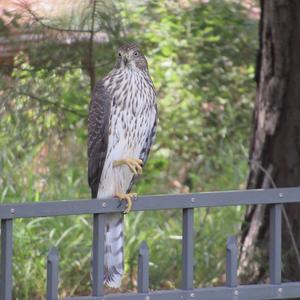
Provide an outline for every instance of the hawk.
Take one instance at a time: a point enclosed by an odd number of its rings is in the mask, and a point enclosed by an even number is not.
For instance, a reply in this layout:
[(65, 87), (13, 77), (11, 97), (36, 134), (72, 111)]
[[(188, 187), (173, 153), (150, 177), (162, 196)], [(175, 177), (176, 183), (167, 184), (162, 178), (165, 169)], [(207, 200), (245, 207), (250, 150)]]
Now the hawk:
[[(89, 108), (88, 129), (88, 182), (91, 190), (92, 198), (103, 198), (116, 197), (127, 203), (124, 213), (128, 213), (132, 205), (132, 199), (137, 195), (131, 192), (132, 186), (136, 177), (142, 173), (142, 169), (146, 162), (156, 134), (157, 114), (156, 95), (152, 80), (149, 74), (147, 60), (137, 45), (132, 43), (127, 43), (119, 48), (115, 65), (111, 72), (101, 80), (96, 83)], [(105, 231), (104, 283), (111, 287), (119, 288), (124, 270), (124, 262), (123, 245), (124, 241), (123, 224), (123, 214), (108, 214)]]

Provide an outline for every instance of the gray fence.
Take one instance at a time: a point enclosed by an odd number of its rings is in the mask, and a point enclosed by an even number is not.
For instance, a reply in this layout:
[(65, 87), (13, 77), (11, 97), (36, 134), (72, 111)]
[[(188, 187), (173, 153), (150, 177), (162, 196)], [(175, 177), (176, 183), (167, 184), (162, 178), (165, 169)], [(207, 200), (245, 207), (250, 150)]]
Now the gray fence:
[[(12, 263), (13, 241), (13, 219), (20, 218), (89, 214), (93, 214), (93, 235), (92, 296), (73, 297), (65, 298), (65, 300), (99, 300), (103, 299), (120, 300), (126, 299), (139, 300), (176, 300), (188, 299), (211, 300), (242, 300), (284, 299), (300, 297), (300, 282), (282, 283), (281, 278), (281, 225), (282, 215), (281, 210), (282, 204), (300, 202), (300, 188), (283, 189), (256, 190), (171, 195), (147, 196), (140, 197), (134, 202), (133, 211), (172, 209), (182, 209), (183, 215), (182, 238), (182, 284), (181, 289), (149, 292), (149, 275), (148, 266), (149, 258), (147, 245), (144, 241), (140, 248), (138, 260), (138, 293), (104, 295), (103, 285), (104, 253), (104, 233), (105, 213), (122, 212), (125, 207), (119, 207), (118, 199), (110, 199), (102, 200), (98, 199), (74, 201), (64, 201), (33, 203), (7, 204), (0, 205), (1, 233), (0, 300), (12, 300)], [(194, 228), (193, 209), (204, 207), (218, 207), (244, 205), (252, 204), (271, 204), (270, 220), (269, 265), (270, 284), (246, 285), (238, 285), (237, 277), (238, 251), (235, 237), (228, 237), (227, 244), (226, 286), (195, 289), (193, 285), (194, 247)], [(58, 299), (58, 281), (59, 257), (56, 248), (51, 248), (47, 258), (47, 287), (46, 296), (47, 300), (53, 300)]]

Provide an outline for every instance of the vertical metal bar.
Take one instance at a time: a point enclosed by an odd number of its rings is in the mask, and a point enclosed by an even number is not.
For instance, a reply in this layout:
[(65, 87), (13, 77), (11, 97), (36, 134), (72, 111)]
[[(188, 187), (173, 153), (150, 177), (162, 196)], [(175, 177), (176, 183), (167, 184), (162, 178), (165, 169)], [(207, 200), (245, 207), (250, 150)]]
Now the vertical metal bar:
[(238, 258), (238, 254), (237, 241), (234, 235), (227, 238), (226, 257), (226, 283), (228, 287), (236, 287), (237, 285), (237, 274)]
[(149, 252), (147, 244), (144, 240), (139, 248), (138, 265), (138, 292), (141, 293), (148, 293), (149, 291)]
[(182, 245), (182, 259), (183, 263), (182, 276), (182, 288), (186, 290), (193, 289), (193, 267), (194, 263), (193, 259), (194, 245), (194, 213), (193, 208), (183, 209), (183, 225), (182, 232), (183, 236)]
[(49, 300), (58, 300), (58, 279), (59, 265), (58, 267), (59, 261), (59, 256), (57, 248), (54, 247), (49, 250), (47, 258), (47, 282), (46, 299)]
[(104, 283), (104, 256), (105, 250), (104, 246), (105, 230), (105, 214), (93, 214), (93, 247), (92, 252), (93, 250), (92, 257), (92, 296), (103, 296), (104, 294), (103, 281)]
[(270, 254), (269, 258), (270, 278), (270, 282), (273, 284), (281, 284), (281, 264), (282, 230), (282, 204), (275, 204), (270, 206), (270, 229), (269, 254)]
[(0, 279), (0, 300), (12, 300), (12, 265), (13, 243), (13, 226), (12, 219), (6, 219), (1, 221), (1, 263), (0, 268), (1, 266), (0, 272), (1, 270)]

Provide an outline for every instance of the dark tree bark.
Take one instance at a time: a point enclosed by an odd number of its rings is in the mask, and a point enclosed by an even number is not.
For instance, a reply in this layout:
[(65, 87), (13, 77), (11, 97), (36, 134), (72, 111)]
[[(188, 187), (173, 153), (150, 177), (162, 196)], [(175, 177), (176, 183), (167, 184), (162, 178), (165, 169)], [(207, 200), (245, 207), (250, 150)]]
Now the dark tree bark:
[[(256, 78), (257, 82), (257, 94), (253, 119), (253, 131), (250, 149), (250, 170), (247, 188), (295, 187), (300, 185), (300, 0), (261, 0), (260, 41), (260, 47), (258, 55)], [(268, 230), (269, 210), (267, 206), (253, 206), (248, 208), (242, 228), (241, 245), (240, 270), (241, 279), (248, 282), (267, 281), (268, 275), (267, 252), (269, 234)], [(284, 207), (283, 229), (282, 233), (283, 241), (283, 280), (300, 280), (300, 260), (299, 256), (300, 242), (300, 205), (292, 204)]]

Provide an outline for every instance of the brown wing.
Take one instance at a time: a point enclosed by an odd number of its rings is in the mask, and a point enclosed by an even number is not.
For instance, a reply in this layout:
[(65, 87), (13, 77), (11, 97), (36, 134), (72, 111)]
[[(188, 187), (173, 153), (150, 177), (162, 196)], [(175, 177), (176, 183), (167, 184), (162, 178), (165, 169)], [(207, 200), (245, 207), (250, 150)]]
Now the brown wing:
[(88, 123), (88, 181), (91, 191), (92, 198), (96, 198), (97, 196), (99, 184), (105, 160), (107, 151), (108, 144), (109, 124), (110, 116), (111, 98), (108, 92), (105, 88), (102, 81), (98, 81), (95, 86), (90, 104), (89, 110)]

